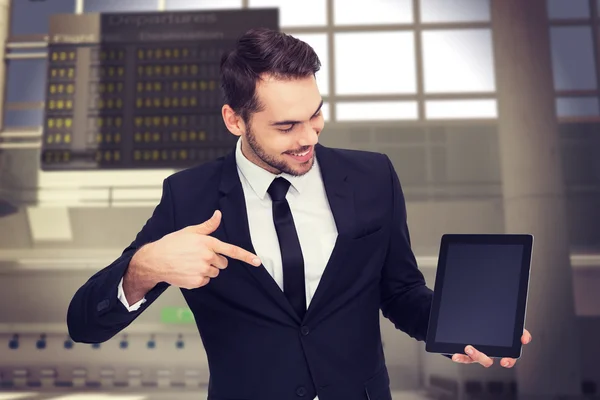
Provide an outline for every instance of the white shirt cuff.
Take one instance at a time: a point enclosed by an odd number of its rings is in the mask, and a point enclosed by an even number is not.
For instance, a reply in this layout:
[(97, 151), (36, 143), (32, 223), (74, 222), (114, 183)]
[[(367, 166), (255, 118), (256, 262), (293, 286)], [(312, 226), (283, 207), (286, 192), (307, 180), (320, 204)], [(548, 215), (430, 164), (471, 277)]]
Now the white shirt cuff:
[(146, 298), (145, 297), (134, 304), (130, 306), (126, 298), (123, 288), (123, 278), (121, 278), (121, 280), (118, 286), (118, 298), (123, 304), (126, 308), (130, 312), (138, 310), (142, 304), (146, 302)]

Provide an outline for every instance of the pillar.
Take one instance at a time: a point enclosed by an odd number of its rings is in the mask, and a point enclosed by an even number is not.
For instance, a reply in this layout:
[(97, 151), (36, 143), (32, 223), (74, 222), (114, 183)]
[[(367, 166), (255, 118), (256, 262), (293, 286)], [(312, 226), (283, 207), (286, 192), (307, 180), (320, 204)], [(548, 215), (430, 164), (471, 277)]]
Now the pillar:
[(499, 121), (499, 141), (506, 233), (532, 233), (534, 237), (534, 249), (525, 327), (532, 333), (533, 341), (524, 347), (522, 356), (515, 367), (519, 399), (554, 399), (564, 395), (577, 395), (581, 393), (581, 376), (579, 338), (575, 313), (563, 177), (555, 101), (546, 0), (491, 0), (493, 37), (497, 82)]

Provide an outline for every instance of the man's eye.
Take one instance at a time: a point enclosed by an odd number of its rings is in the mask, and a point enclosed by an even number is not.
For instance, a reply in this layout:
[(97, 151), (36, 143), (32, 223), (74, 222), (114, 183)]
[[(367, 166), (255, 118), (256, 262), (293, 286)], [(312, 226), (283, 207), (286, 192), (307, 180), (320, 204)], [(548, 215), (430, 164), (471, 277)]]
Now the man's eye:
[(279, 129), (281, 132), (288, 133), (293, 129), (295, 125), (291, 125), (290, 128), (286, 129)]

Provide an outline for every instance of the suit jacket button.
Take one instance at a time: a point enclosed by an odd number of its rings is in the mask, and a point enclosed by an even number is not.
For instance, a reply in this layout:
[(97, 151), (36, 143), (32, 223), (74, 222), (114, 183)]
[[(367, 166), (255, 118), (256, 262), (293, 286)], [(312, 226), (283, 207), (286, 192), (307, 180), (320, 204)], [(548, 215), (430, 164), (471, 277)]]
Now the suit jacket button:
[(301, 329), (301, 333), (303, 336), (307, 336), (310, 332), (310, 330), (308, 326), (302, 326)]
[(307, 392), (306, 388), (301, 386), (302, 387), (298, 387), (296, 391), (297, 396), (302, 397), (304, 397), (307, 393)]

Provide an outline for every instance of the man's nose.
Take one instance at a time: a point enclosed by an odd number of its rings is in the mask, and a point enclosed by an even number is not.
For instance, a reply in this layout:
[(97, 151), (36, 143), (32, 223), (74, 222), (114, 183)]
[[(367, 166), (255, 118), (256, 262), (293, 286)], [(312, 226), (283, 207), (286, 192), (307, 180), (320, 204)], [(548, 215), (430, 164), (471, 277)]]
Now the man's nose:
[(315, 145), (318, 141), (318, 133), (312, 125), (313, 124), (307, 123), (309, 124), (303, 124), (303, 128), (300, 134), (298, 141), (299, 145), (303, 147), (306, 146), (311, 146)]

